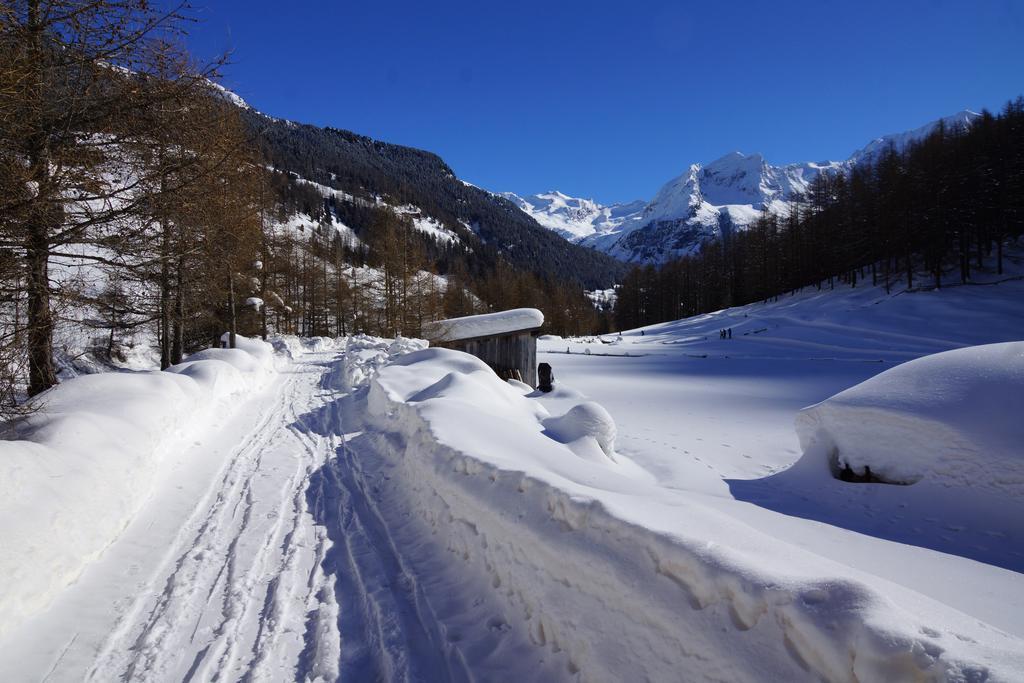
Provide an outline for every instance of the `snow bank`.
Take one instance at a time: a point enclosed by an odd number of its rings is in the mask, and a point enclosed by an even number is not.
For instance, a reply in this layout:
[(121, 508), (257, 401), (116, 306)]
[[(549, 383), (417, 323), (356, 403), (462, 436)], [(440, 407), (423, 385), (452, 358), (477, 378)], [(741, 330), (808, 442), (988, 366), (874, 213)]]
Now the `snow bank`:
[(665, 489), (621, 454), (614, 459), (581, 457), (573, 448), (572, 435), (549, 426), (572, 427), (592, 440), (610, 427), (603, 410), (582, 406), (553, 421), (540, 398), (501, 381), (477, 358), (447, 349), (429, 349), (398, 357), (372, 377), (367, 399), (368, 434), (395, 462), (394, 472), (415, 514), (472, 571), (486, 577), (508, 607), (527, 618), (535, 644), (566, 653), (572, 673), (584, 680), (833, 680), (1019, 680), (1024, 673), (1024, 642), (925, 596), (780, 541), (715, 508), (715, 503)]
[(238, 337), (238, 349), (206, 349), (164, 372), (105, 373), (72, 378), (38, 397), (39, 410), (17, 425), (0, 445), (0, 574), (0, 634), (17, 627), (22, 619), (43, 608), (113, 541), (131, 519), (153, 486), (162, 459), (195, 429), (195, 424), (220, 409), (226, 409), (229, 397), (259, 389), (274, 372), (272, 347), (265, 343)]
[(543, 314), (539, 310), (531, 308), (521, 308), (491, 313), (444, 320), (428, 323), (423, 326), (424, 333), (428, 338), (441, 341), (453, 341), (539, 328), (544, 324)]
[(338, 348), (342, 344), (341, 340), (328, 337), (301, 337), (294, 335), (274, 334), (268, 336), (268, 341), (276, 352), (290, 359), (296, 358), (307, 353), (312, 353), (328, 351)]
[(827, 458), (835, 474), (847, 467), (858, 477), (868, 473), (887, 482), (912, 484), (920, 481), (982, 494), (1024, 499), (1024, 342), (1009, 342), (964, 348), (923, 357), (888, 370), (799, 413), (796, 424), (803, 450), (815, 458)]
[(344, 339), (345, 345), (341, 363), (335, 366), (328, 375), (326, 381), (328, 387), (336, 390), (347, 391), (366, 385), (370, 378), (380, 366), (387, 362), (391, 357), (427, 348), (428, 343), (424, 340), (399, 337), (392, 340), (358, 333)]

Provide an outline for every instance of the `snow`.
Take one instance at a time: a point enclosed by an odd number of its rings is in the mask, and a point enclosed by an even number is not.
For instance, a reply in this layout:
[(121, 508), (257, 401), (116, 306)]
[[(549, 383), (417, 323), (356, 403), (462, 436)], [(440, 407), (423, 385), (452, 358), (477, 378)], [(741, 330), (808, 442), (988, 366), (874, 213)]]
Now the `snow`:
[[(632, 459), (657, 477), (660, 486), (713, 505), (717, 512), (771, 534), (780, 545), (804, 548), (817, 556), (867, 574), (883, 596), (895, 585), (942, 603), (1016, 639), (1024, 637), (1024, 534), (1021, 527), (1024, 511), (1018, 501), (957, 484), (919, 482), (911, 486), (852, 484), (834, 480), (826, 465), (827, 453), (811, 450), (805, 458), (794, 424), (800, 411), (884, 372), (921, 356), (996, 342), (1012, 342), (1024, 338), (1024, 286), (1019, 259), (1003, 277), (978, 274), (979, 285), (887, 294), (879, 287), (809, 289), (768, 304), (755, 304), (623, 333), (621, 344), (608, 346), (597, 340), (539, 340), (539, 361), (551, 363), (556, 378), (602, 404), (616, 420), (616, 457)], [(999, 433), (1019, 435), (995, 417), (986, 445)], [(864, 438), (858, 450), (865, 454), (881, 440)], [(719, 329), (733, 328), (733, 340), (719, 340)], [(983, 458), (992, 474), (996, 462)]]
[(954, 489), (957, 496), (1001, 496), (1024, 501), (1024, 375), (1024, 341), (963, 348), (932, 355), (902, 364), (802, 411), (796, 419), (803, 452), (833, 458), (832, 468), (850, 467), (855, 474), (864, 475), (867, 467), (873, 475), (887, 481)]
[(592, 445), (596, 445), (605, 456), (614, 460), (614, 446), (616, 431), (614, 420), (603, 407), (591, 400), (574, 406), (564, 415), (547, 418), (543, 422), (546, 432), (558, 441), (568, 444), (578, 454), (593, 452)]
[(347, 246), (354, 249), (360, 247), (362, 243), (353, 229), (342, 222), (332, 214), (326, 217), (325, 222), (318, 222), (313, 220), (307, 215), (303, 213), (295, 213), (281, 226), (289, 232), (311, 234), (320, 228), (325, 227), (335, 232)]
[(251, 109), (250, 105), (241, 97), (232, 91), (213, 81), (207, 80), (208, 85), (212, 88), (213, 92), (218, 95), (226, 101), (242, 109)]
[(572, 197), (553, 189), (553, 191), (522, 197), (510, 192), (504, 192), (499, 195), (512, 202), (542, 225), (571, 241), (577, 242), (592, 236), (616, 232), (623, 223), (631, 219), (643, 209), (646, 202), (639, 200), (631, 202), (603, 205), (594, 200)]
[[(410, 204), (395, 206), (388, 204), (378, 197), (371, 201), (348, 193), (301, 177), (293, 173), (293, 177), (296, 182), (313, 188), (325, 197), (332, 197), (339, 201), (362, 206), (383, 206), (389, 208), (398, 214), (410, 217), (413, 229), (423, 233), (441, 242), (454, 245), (463, 243), (458, 235), (439, 220), (424, 213), (420, 208)], [(352, 248), (361, 245), (361, 241), (357, 238), (353, 229), (338, 220), (336, 216), (329, 215), (329, 223), (346, 241)], [(292, 216), (285, 225), (293, 230), (305, 230), (314, 228), (317, 224), (304, 214), (299, 213)]]
[(461, 239), (440, 221), (424, 213), (421, 209), (413, 205), (404, 205), (395, 208), (395, 211), (401, 215), (406, 215), (411, 218), (413, 229), (425, 234), (440, 242), (448, 244), (461, 244)]
[[(171, 372), (94, 375), (62, 384), (18, 441), (0, 442), (0, 577), (0, 677), (6, 680), (570, 680), (1017, 681), (1024, 676), (1024, 543), (1019, 425), (1024, 327), (1024, 263), (1009, 249), (1007, 275), (976, 278), (988, 284), (886, 294), (880, 286), (814, 291), (599, 338), (539, 337), (540, 360), (554, 366), (555, 389), (547, 394), (499, 378), (480, 359), (413, 339), (271, 337), (269, 345), (240, 338), (240, 348), (205, 350)], [(918, 479), (909, 486), (836, 480), (832, 453), (852, 468)]]
[[(0, 638), (0, 670), (5, 680), (265, 680), (564, 680), (568, 674), (566, 656), (534, 646), (523, 618), (506, 610), (484, 577), (468, 573), (409, 506), (386, 450), (388, 436), (372, 431), (364, 421), (368, 377), (392, 356), (424, 349), (423, 340), (386, 340), (360, 336), (311, 345), (331, 348), (321, 351), (305, 350), (259, 392), (237, 398), (237, 410), (196, 425), (181, 439), (169, 439), (167, 462), (151, 495), (117, 537), (51, 604)], [(282, 347), (303, 345), (283, 337)]]
[(294, 360), (307, 353), (317, 353), (329, 351), (338, 347), (338, 340), (328, 337), (300, 337), (295, 335), (277, 334), (268, 335), (268, 341), (272, 346), (275, 352), (287, 358)]
[(599, 310), (609, 310), (613, 309), (616, 303), (618, 295), (617, 289), (613, 288), (607, 288), (609, 289), (585, 291), (584, 293)]
[(455, 341), (527, 330), (533, 330), (542, 326), (544, 322), (544, 316), (539, 310), (531, 308), (522, 308), (436, 321), (424, 325), (424, 334), (435, 341)]
[(615, 231), (588, 238), (583, 243), (629, 261), (662, 261), (698, 250), (702, 242), (711, 238), (721, 238), (731, 230), (744, 228), (754, 222), (764, 209), (781, 214), (801, 195), (807, 191), (814, 178), (822, 172), (841, 172), (848, 168), (848, 162), (819, 162), (797, 163), (780, 166), (771, 165), (759, 154), (746, 154), (735, 151), (707, 164), (693, 164), (681, 175), (665, 184), (643, 210), (622, 223)]
[(550, 428), (552, 424), (601, 425), (580, 430), (591, 435), (612, 425), (603, 408), (579, 402), (559, 419), (550, 417), (547, 406), (579, 399), (566, 390), (552, 402), (499, 380), (480, 360), (448, 349), (430, 349), (402, 356), (382, 369), (371, 382), (368, 402), (369, 422), (388, 437), (389, 454), (396, 460), (395, 483), (415, 512), (471, 570), (487, 576), (511, 610), (525, 616), (534, 643), (567, 655), (570, 671), (593, 680), (704, 678), (723, 680), (887, 680), (917, 677), (1010, 680), (1024, 669), (1020, 638), (1000, 632), (936, 600), (776, 538), (771, 530), (723, 513), (713, 502), (660, 486), (653, 476), (620, 452), (615, 460), (580, 456), (571, 438)]
[(261, 387), (275, 370), (269, 345), (240, 337), (238, 350), (212, 349), (198, 353), (166, 372), (128, 372), (88, 375), (67, 380), (36, 399), (37, 411), (15, 426), (15, 439), (0, 442), (0, 548), (0, 576), (4, 577), (5, 590), (0, 594), (0, 636), (18, 628), (24, 620), (43, 609), (109, 545), (138, 510), (157, 481), (162, 459), (212, 411), (231, 411), (231, 398)]

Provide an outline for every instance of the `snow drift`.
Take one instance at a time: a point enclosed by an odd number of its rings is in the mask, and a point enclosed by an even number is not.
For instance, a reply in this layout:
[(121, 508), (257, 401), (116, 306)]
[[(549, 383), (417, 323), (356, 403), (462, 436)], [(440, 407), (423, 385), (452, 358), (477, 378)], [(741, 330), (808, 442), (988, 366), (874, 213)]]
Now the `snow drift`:
[(339, 340), (328, 337), (301, 337), (294, 335), (274, 334), (268, 336), (268, 341), (272, 346), (275, 352), (286, 358), (295, 359), (307, 353), (313, 353), (331, 350), (337, 347)]
[(1022, 641), (923, 595), (777, 540), (695, 498), (658, 487), (652, 477), (625, 457), (582, 458), (569, 435), (550, 429), (550, 425), (590, 426), (585, 437), (595, 439), (609, 427), (601, 411), (588, 407), (578, 411), (600, 419), (579, 420), (579, 415), (553, 420), (541, 396), (500, 381), (483, 363), (468, 355), (446, 349), (429, 349), (399, 357), (370, 380), (366, 418), (380, 450), (395, 460), (394, 472), (417, 519), (473, 571), (486, 577), (508, 607), (526, 617), (535, 643), (566, 654), (571, 672), (583, 680), (942, 680), (1013, 680), (1024, 672)]
[(795, 422), (803, 450), (815, 458), (827, 457), (834, 474), (847, 468), (859, 477), (869, 474), (885, 482), (911, 484), (921, 482), (1021, 499), (1024, 493), (1024, 342), (1010, 342), (965, 348), (931, 355), (897, 366), (799, 413)]
[(44, 607), (114, 540), (142, 504), (157, 479), (162, 457), (176, 447), (194, 428), (218, 410), (230, 410), (229, 397), (260, 388), (274, 371), (273, 353), (270, 344), (238, 337), (236, 349), (209, 349), (190, 356), (188, 360), (165, 371), (106, 373), (72, 378), (36, 398), (39, 410), (14, 426), (6, 441), (0, 441), (0, 576), (4, 584), (0, 596), (0, 634), (17, 627), (21, 620)]

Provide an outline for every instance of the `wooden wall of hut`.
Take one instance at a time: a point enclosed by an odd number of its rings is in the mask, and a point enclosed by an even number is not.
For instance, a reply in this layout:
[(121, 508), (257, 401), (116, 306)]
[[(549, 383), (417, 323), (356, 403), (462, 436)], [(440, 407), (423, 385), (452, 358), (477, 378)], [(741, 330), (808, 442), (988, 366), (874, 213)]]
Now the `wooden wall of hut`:
[(536, 338), (530, 331), (518, 333), (453, 342), (450, 347), (472, 354), (487, 363), (503, 379), (519, 379), (535, 389), (537, 385), (536, 354)]

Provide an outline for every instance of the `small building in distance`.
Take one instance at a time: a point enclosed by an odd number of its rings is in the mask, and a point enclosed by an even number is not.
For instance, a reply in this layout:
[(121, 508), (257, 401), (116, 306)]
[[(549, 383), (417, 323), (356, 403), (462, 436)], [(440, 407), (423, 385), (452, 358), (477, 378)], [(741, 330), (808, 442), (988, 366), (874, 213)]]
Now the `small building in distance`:
[(537, 388), (537, 338), (544, 321), (543, 312), (532, 308), (523, 308), (438, 321), (424, 325), (424, 333), (433, 346), (450, 348), (470, 353), (485, 362), (503, 379), (514, 379), (524, 382), (533, 388)]

